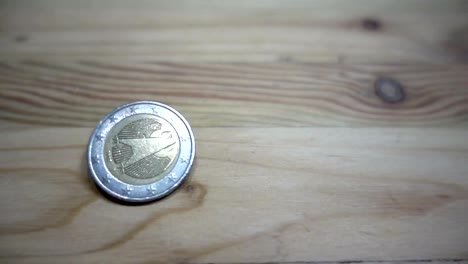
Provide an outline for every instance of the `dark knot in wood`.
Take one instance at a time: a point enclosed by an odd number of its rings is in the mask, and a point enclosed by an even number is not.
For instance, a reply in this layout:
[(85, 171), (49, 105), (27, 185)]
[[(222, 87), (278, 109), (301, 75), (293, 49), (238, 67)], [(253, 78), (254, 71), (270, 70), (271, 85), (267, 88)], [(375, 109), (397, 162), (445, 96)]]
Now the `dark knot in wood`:
[(405, 98), (406, 97), (404, 88), (402, 84), (396, 80), (392, 78), (385, 77), (381, 77), (376, 80), (376, 81), (374, 86), (376, 95), (382, 100), (385, 102), (390, 103), (397, 103), (402, 102)]
[(382, 26), (381, 22), (375, 19), (371, 18), (365, 18), (367, 19), (363, 19), (361, 23), (363, 29), (370, 31), (377, 31), (381, 29), (382, 27)]

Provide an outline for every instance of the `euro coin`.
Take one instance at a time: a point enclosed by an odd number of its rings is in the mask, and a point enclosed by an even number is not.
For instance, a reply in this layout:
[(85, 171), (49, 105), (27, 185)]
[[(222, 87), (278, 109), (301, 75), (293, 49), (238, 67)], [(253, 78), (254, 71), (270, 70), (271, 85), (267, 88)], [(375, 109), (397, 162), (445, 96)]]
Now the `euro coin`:
[(126, 104), (117, 108), (112, 111), (100, 121), (90, 138), (88, 146), (88, 163), (91, 176), (98, 186), (108, 194), (120, 200), (131, 202), (146, 202), (159, 199), (169, 194), (179, 186), (187, 176), (193, 162), (195, 153), (195, 143), (193, 133), (187, 120), (176, 110), (162, 103), (149, 101), (141, 101)]

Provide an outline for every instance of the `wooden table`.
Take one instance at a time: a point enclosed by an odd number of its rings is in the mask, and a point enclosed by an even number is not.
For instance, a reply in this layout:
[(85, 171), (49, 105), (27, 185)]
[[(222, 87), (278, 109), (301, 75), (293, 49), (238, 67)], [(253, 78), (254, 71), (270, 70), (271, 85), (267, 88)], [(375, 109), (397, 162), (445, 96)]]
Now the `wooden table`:
[[(468, 22), (468, 1), (444, 0), (271, 1), (60, 1), (56, 0), (0, 2), (0, 263), (231, 263), (235, 262), (278, 263), (332, 262), (347, 263), (468, 263)], [(184, 114), (193, 127), (197, 146), (196, 162), (189, 180), (167, 199), (143, 206), (124, 206), (106, 199), (90, 180), (85, 159), (86, 145), (91, 131), (103, 115), (118, 105), (135, 100), (155, 100), (169, 104)], [(384, 96), (376, 96), (375, 83), (382, 76), (401, 84), (406, 99), (389, 104)]]

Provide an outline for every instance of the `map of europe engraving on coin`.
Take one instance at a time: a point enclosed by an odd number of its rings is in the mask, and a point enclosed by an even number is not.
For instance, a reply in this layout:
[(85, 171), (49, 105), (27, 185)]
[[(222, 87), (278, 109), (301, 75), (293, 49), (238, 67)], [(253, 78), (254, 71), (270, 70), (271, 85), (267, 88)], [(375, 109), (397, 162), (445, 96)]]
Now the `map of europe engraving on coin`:
[(166, 105), (157, 102), (143, 101), (128, 104), (117, 108), (107, 115), (97, 126), (90, 139), (88, 147), (88, 162), (91, 175), (98, 186), (112, 196), (125, 201), (136, 202), (152, 201), (163, 197), (177, 188), (187, 175), (193, 162), (195, 150), (194, 137), (188, 122), (177, 111)]

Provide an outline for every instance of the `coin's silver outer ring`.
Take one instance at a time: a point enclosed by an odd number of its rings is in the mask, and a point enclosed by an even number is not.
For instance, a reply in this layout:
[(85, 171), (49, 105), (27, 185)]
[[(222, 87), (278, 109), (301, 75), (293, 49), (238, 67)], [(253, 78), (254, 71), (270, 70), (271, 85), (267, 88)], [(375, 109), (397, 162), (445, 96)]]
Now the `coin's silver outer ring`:
[[(92, 178), (100, 188), (110, 195), (121, 200), (131, 202), (146, 202), (156, 200), (168, 195), (180, 186), (183, 181), (187, 176), (193, 162), (195, 154), (195, 143), (193, 133), (190, 126), (185, 118), (178, 112), (174, 109), (162, 103), (151, 101), (138, 101), (123, 105), (115, 109), (105, 116), (98, 124), (91, 136), (88, 145), (87, 156), (90, 173)], [(123, 119), (136, 114), (150, 114), (155, 115), (166, 120), (173, 126), (178, 135), (180, 144), (180, 152), (176, 162), (172, 170), (160, 180), (154, 183), (143, 185), (133, 185), (121, 181), (110, 172), (105, 164), (104, 155), (104, 146), (106, 137), (113, 126)]]

